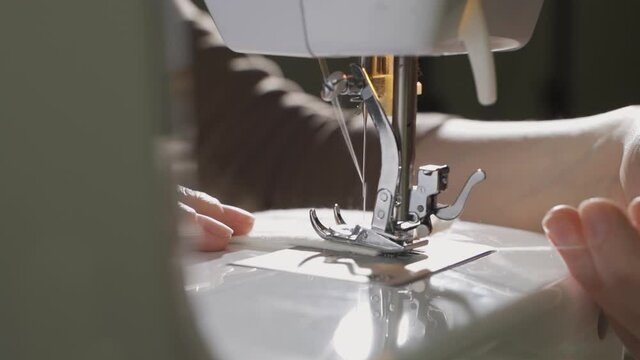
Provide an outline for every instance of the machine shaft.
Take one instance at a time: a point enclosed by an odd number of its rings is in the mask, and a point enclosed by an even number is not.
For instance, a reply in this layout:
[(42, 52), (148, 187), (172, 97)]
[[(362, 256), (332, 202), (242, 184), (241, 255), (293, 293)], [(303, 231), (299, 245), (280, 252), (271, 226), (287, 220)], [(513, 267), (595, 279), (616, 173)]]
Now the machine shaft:
[(394, 57), (393, 80), (393, 99), (392, 126), (396, 136), (400, 149), (400, 168), (398, 192), (395, 198), (401, 202), (397, 210), (396, 218), (399, 222), (409, 220), (409, 204), (412, 174), (412, 170), (415, 150), (415, 129), (417, 105), (418, 58), (414, 57)]

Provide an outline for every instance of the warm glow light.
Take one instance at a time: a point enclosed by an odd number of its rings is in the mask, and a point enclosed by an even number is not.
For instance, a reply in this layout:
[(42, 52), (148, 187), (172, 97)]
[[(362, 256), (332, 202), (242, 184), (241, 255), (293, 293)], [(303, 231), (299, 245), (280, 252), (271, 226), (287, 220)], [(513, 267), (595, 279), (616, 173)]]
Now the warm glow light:
[(350, 311), (340, 322), (335, 331), (332, 342), (335, 350), (339, 356), (346, 360), (358, 360), (368, 358), (372, 349), (374, 332), (372, 315), (370, 307), (368, 303), (361, 303)]
[(410, 323), (409, 314), (405, 313), (402, 317), (398, 325), (397, 346), (401, 347), (406, 344), (409, 338), (410, 327)]

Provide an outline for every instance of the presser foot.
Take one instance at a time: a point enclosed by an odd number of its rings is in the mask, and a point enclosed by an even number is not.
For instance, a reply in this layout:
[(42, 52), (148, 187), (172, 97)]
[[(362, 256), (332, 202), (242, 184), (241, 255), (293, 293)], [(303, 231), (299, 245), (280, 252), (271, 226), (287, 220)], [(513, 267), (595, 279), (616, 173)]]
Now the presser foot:
[(318, 235), (325, 240), (340, 243), (349, 246), (371, 248), (383, 254), (398, 254), (407, 252), (419, 247), (427, 244), (429, 240), (407, 241), (401, 241), (392, 239), (389, 234), (382, 234), (371, 229), (365, 228), (359, 225), (348, 225), (343, 218), (337, 204), (333, 208), (334, 219), (337, 225), (329, 227), (322, 224), (318, 218), (315, 209), (310, 209), (309, 214), (311, 225)]

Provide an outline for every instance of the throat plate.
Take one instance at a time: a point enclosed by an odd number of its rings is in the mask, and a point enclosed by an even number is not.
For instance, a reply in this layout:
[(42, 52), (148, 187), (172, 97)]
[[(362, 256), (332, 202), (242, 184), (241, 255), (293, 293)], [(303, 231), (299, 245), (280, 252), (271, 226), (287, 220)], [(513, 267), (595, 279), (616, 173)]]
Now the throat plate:
[(479, 258), (489, 254), (494, 251), (491, 247), (472, 243), (451, 240), (439, 239), (425, 246), (416, 249), (410, 252), (396, 255), (374, 256), (298, 247), (281, 250), (232, 263), (232, 265), (265, 269), (331, 278), (362, 283), (380, 283), (392, 286), (400, 286), (421, 279), (426, 278), (433, 274)]

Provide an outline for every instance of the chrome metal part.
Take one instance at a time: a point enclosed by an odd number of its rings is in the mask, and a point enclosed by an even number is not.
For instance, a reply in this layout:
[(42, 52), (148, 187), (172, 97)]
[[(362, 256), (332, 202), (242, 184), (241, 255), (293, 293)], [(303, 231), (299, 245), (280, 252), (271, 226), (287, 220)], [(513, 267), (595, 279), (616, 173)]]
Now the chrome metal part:
[[(349, 246), (364, 247), (373, 249), (385, 254), (394, 254), (406, 252), (427, 244), (428, 240), (417, 241), (410, 244), (403, 244), (386, 237), (386, 236), (371, 229), (364, 228), (359, 225), (352, 226), (345, 224), (338, 224), (335, 226), (328, 227), (322, 224), (318, 218), (315, 209), (310, 209), (309, 214), (310, 221), (314, 229), (319, 236), (326, 240), (342, 243)], [(338, 207), (334, 207), (334, 215), (336, 212), (341, 219)]]
[(378, 133), (381, 152), (381, 168), (370, 230), (359, 225), (352, 226), (347, 224), (340, 213), (340, 207), (336, 204), (334, 208), (335, 226), (327, 227), (320, 222), (313, 208), (309, 213), (311, 224), (318, 235), (324, 239), (354, 246), (362, 246), (375, 249), (382, 253), (402, 253), (426, 244), (425, 239), (415, 239), (414, 230), (421, 225), (425, 225), (432, 232), (431, 214), (443, 220), (452, 220), (460, 215), (472, 188), (486, 178), (483, 170), (478, 170), (470, 177), (455, 201), (451, 206), (437, 203), (437, 196), (447, 188), (449, 171), (449, 167), (445, 165), (428, 165), (420, 167), (416, 186), (411, 186), (411, 167), (414, 153), (417, 64), (416, 58), (397, 58), (394, 64), (395, 69), (394, 91), (398, 100), (394, 102), (394, 122), (395, 132), (377, 96), (376, 92), (366, 71), (363, 67), (353, 64), (349, 75), (336, 71), (328, 77), (323, 87), (322, 98), (328, 101), (335, 100), (338, 95), (351, 96), (354, 101), (362, 102)]
[(381, 167), (377, 194), (374, 207), (375, 216), (373, 217), (372, 224), (373, 229), (387, 233), (393, 233), (395, 223), (392, 221), (395, 202), (396, 189), (398, 185), (399, 163), (399, 152), (398, 145), (389, 121), (381, 105), (378, 100), (374, 89), (364, 69), (356, 65), (352, 65), (352, 69), (355, 78), (363, 83), (363, 87), (359, 95), (365, 105), (379, 136), (380, 147), (381, 151)]
[(430, 219), (430, 215), (434, 213), (434, 208), (437, 204), (435, 197), (447, 188), (448, 182), (449, 167), (445, 165), (426, 165), (420, 167), (418, 171), (418, 176), (417, 185), (412, 188), (410, 193), (409, 212), (417, 219), (421, 219), (417, 222), (425, 223), (431, 232), (432, 227)]
[(437, 209), (434, 215), (443, 220), (452, 220), (460, 216), (462, 212), (467, 199), (473, 187), (479, 183), (486, 179), (486, 175), (484, 171), (478, 168), (469, 178), (454, 203), (448, 206), (437, 205)]
[(409, 212), (415, 218), (420, 219), (422, 224), (426, 225), (431, 232), (432, 227), (430, 216), (433, 215), (443, 220), (452, 220), (458, 217), (461, 213), (472, 188), (486, 178), (485, 172), (479, 169), (470, 176), (457, 198), (455, 202), (451, 205), (444, 205), (437, 202), (437, 195), (446, 190), (448, 185), (449, 166), (443, 165), (427, 165), (419, 168), (418, 177), (417, 185), (411, 189)]
[(334, 72), (328, 76), (326, 80), (323, 85), (321, 93), (321, 98), (325, 101), (331, 101), (341, 95), (345, 94), (347, 90), (347, 84), (348, 80), (346, 75), (341, 72)]
[(334, 218), (337, 224), (340, 225), (346, 225), (346, 221), (343, 218), (340, 212), (340, 208), (338, 204), (335, 204), (333, 210)]
[(415, 147), (415, 128), (417, 104), (418, 60), (416, 57), (395, 57), (393, 71), (393, 90), (394, 96), (393, 101), (392, 126), (398, 140), (400, 151), (400, 168), (399, 183), (396, 196), (401, 200), (398, 207), (396, 216), (398, 221), (405, 221), (410, 220), (409, 213), (409, 199), (411, 187), (411, 181)]

